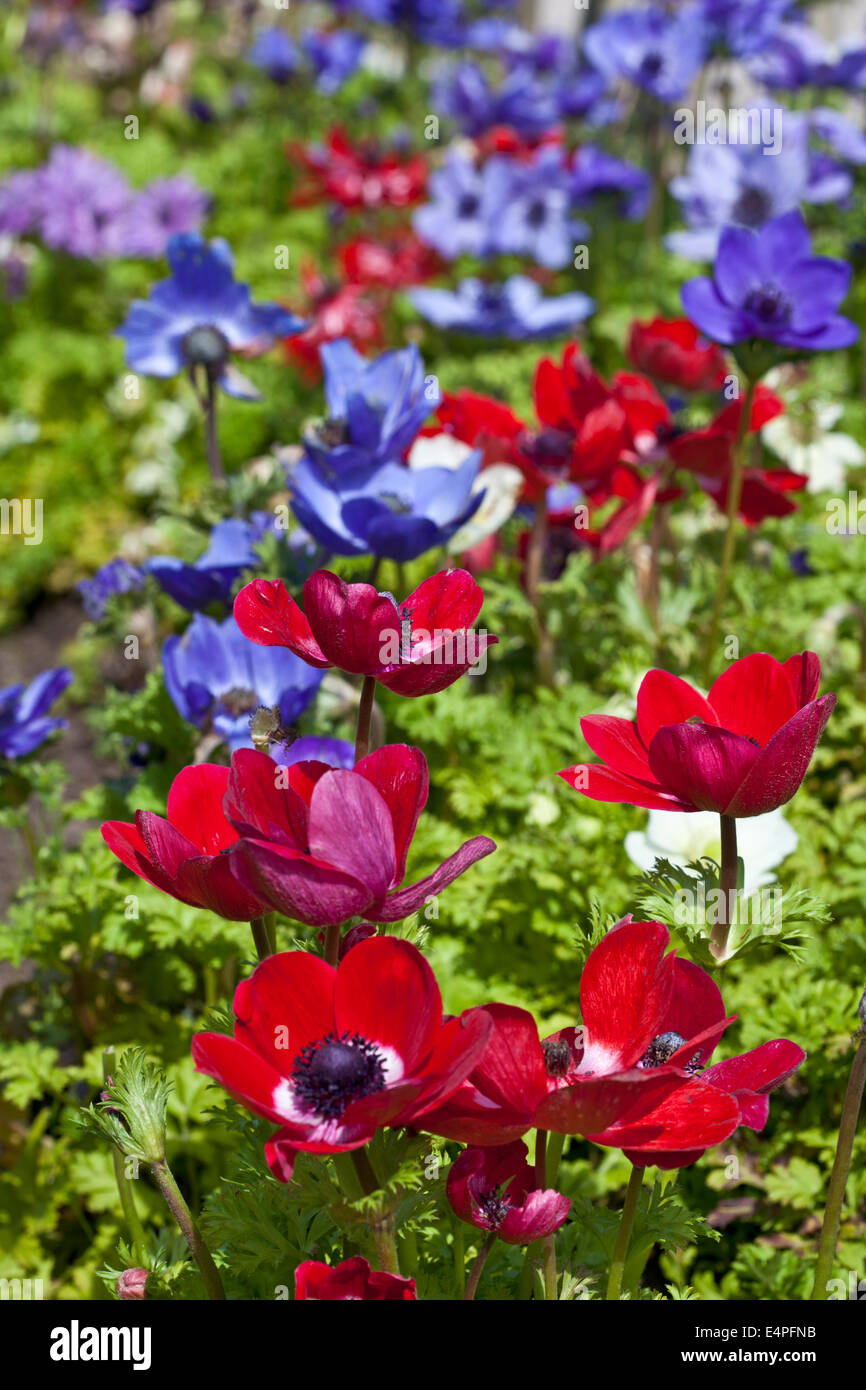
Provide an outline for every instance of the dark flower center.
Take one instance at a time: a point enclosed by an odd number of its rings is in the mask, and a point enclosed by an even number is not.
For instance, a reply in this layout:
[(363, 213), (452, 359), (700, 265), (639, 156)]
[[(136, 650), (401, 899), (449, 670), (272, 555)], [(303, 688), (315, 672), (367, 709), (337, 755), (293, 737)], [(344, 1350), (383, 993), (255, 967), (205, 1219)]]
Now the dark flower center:
[(243, 714), (253, 712), (260, 704), (259, 697), (251, 690), (240, 688), (234, 688), (220, 695), (220, 703), (224, 710), (233, 717), (237, 717)]
[[(646, 1051), (637, 1063), (637, 1067), (641, 1069), (651, 1069), (665, 1064), (683, 1046), (686, 1041), (680, 1034), (674, 1031), (668, 1031), (654, 1037)], [(680, 1064), (687, 1073), (695, 1074), (701, 1070), (700, 1054), (696, 1052), (688, 1062)]]
[(771, 200), (764, 190), (754, 187), (747, 187), (741, 193), (733, 207), (732, 214), (732, 220), (746, 227), (755, 228), (761, 226), (767, 219), (771, 210)]
[(338, 1038), (334, 1033), (307, 1045), (295, 1059), (291, 1075), (295, 1093), (299, 1100), (323, 1118), (339, 1118), (349, 1103), (382, 1089), (385, 1084), (384, 1059), (379, 1047), (358, 1035), (345, 1032)]
[(566, 1075), (570, 1068), (571, 1054), (568, 1044), (563, 1040), (548, 1039), (542, 1043), (546, 1071), (549, 1076), (556, 1077)]
[(762, 286), (751, 292), (746, 298), (743, 306), (746, 312), (759, 319), (780, 324), (788, 323), (791, 313), (791, 304), (775, 286)]
[(477, 213), (481, 202), (476, 194), (463, 194), (460, 199), (457, 208), (457, 216), (461, 219), (469, 219), (474, 217)]
[(476, 1204), (482, 1214), (491, 1227), (498, 1228), (504, 1220), (511, 1205), (509, 1199), (501, 1194), (501, 1186), (498, 1186), (476, 1197)]
[(348, 426), (345, 420), (341, 420), (328, 418), (320, 423), (316, 432), (320, 443), (326, 448), (335, 448), (348, 442), (349, 438)]
[(663, 67), (663, 57), (657, 52), (650, 52), (645, 55), (641, 61), (639, 71), (642, 76), (646, 78), (653, 78), (659, 75)]
[(224, 334), (212, 325), (198, 325), (189, 331), (182, 340), (182, 349), (186, 362), (192, 366), (203, 366), (210, 369), (217, 368), (223, 365), (229, 356), (229, 344)]
[(379, 495), (379, 499), (388, 509), (393, 515), (408, 515), (412, 513), (413, 509), (411, 500), (390, 492), (384, 492)]
[(648, 1069), (663, 1065), (686, 1041), (681, 1035), (674, 1031), (668, 1031), (653, 1038), (646, 1051), (637, 1064), (641, 1069)]
[(527, 221), (529, 225), (534, 228), (539, 228), (544, 224), (547, 218), (547, 208), (545, 203), (540, 200), (536, 200), (530, 206), (527, 212)]

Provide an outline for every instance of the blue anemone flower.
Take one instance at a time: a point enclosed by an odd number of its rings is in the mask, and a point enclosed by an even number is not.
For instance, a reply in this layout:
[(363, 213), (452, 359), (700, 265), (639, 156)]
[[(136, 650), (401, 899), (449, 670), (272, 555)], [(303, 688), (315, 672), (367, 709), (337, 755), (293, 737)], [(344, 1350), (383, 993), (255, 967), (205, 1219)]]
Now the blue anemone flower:
[(163, 647), (163, 671), (168, 694), (181, 716), (201, 729), (209, 718), (213, 731), (227, 743), (232, 752), (253, 746), (250, 730), (250, 718), (260, 706), (278, 707), (284, 727), (292, 724), (311, 703), (325, 672), (312, 667), (285, 648), (259, 646), (245, 638), (232, 616), (221, 623), (197, 613), (183, 636), (170, 636)]
[(674, 101), (686, 96), (706, 56), (708, 35), (690, 6), (684, 6), (678, 14), (655, 7), (646, 10), (627, 10), (615, 12), (588, 27), (583, 33), (583, 49), (592, 65), (609, 79), (624, 78), (662, 102)]
[(538, 284), (526, 276), (514, 275), (499, 285), (472, 277), (462, 280), (455, 291), (437, 288), (415, 288), (407, 296), (421, 315), (436, 326), (453, 331), (519, 340), (543, 339), (558, 336), (584, 320), (593, 312), (596, 303), (588, 296), (578, 291), (555, 297), (545, 298)]
[(26, 756), (40, 746), (52, 732), (67, 727), (67, 721), (61, 718), (49, 718), (46, 713), (49, 707), (74, 679), (69, 668), (57, 667), (41, 673), (27, 687), (20, 683), (0, 689), (0, 756), (10, 759)]
[(436, 378), (425, 374), (424, 364), (416, 346), (388, 351), (371, 360), (361, 356), (347, 339), (338, 339), (320, 347), (328, 420), (304, 433), (307, 452), (322, 471), (345, 477), (359, 470), (366, 470), (401, 456), (407, 450), (430, 413), (439, 405), (441, 395)]
[(228, 602), (233, 585), (244, 571), (259, 564), (260, 558), (254, 547), (263, 537), (265, 526), (254, 521), (231, 518), (214, 525), (206, 551), (192, 565), (172, 556), (157, 556), (145, 562), (145, 570), (154, 577), (166, 593), (189, 612), (199, 610), (214, 602)]
[(274, 82), (281, 85), (285, 84), (300, 62), (300, 55), (296, 46), (284, 30), (273, 26), (262, 30), (257, 34), (247, 54), (248, 60), (263, 71)]
[(307, 325), (274, 303), (252, 304), (249, 288), (233, 278), (231, 249), (219, 238), (208, 244), (197, 231), (171, 236), (166, 249), (172, 275), (151, 288), (148, 300), (135, 300), (117, 335), (126, 340), (126, 362), (132, 370), (156, 377), (170, 377), (187, 368), (204, 367), (227, 393), (241, 398), (256, 398), (258, 393), (229, 363), (230, 352), (240, 350), (265, 351), (277, 337), (295, 334)]
[(323, 477), (310, 458), (303, 458), (290, 478), (292, 507), (298, 520), (327, 549), (339, 555), (371, 554), (400, 562), (411, 561), (432, 548), (446, 543), (479, 508), (485, 492), (471, 492), (481, 465), (481, 453), (473, 452), (455, 469), (434, 466), (414, 469), (396, 462), (387, 462), (373, 472), (341, 485)]
[(115, 595), (140, 590), (145, 585), (145, 573), (121, 557), (106, 562), (89, 580), (82, 580), (76, 586), (81, 597), (85, 613), (92, 621), (97, 622), (105, 615), (109, 599)]

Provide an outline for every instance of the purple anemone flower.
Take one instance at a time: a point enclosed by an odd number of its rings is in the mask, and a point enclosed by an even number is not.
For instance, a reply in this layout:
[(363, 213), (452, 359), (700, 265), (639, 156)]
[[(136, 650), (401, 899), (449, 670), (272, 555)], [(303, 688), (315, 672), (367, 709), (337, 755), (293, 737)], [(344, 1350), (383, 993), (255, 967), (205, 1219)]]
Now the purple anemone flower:
[(334, 95), (356, 71), (360, 63), (367, 41), (364, 36), (347, 29), (338, 29), (331, 31), (308, 30), (302, 34), (302, 44), (306, 58), (314, 70), (316, 87), (318, 91), (327, 95)]
[(26, 688), (21, 682), (0, 690), (0, 756), (9, 759), (25, 756), (39, 747), (52, 732), (67, 727), (67, 721), (60, 718), (49, 718), (46, 713), (49, 707), (73, 680), (72, 672), (63, 666), (40, 673)]
[(53, 148), (46, 164), (38, 172), (38, 230), (46, 246), (82, 258), (95, 259), (122, 254), (126, 219), (133, 195), (123, 175), (109, 162), (93, 155), (89, 151), (66, 145), (58, 145)]
[(645, 217), (651, 200), (652, 186), (650, 177), (644, 170), (593, 145), (587, 144), (579, 147), (575, 154), (571, 172), (570, 191), (573, 204), (579, 207), (588, 205), (597, 197), (607, 195), (619, 199), (622, 216), (628, 220), (639, 221)]
[(432, 89), (433, 108), (456, 121), (462, 131), (471, 136), (480, 135), (495, 125), (508, 125), (527, 137), (539, 135), (556, 123), (558, 110), (554, 96), (537, 78), (529, 65), (516, 68), (495, 87), (477, 64), (468, 60), (449, 70), (434, 83)]
[(274, 748), (273, 754), (280, 767), (287, 767), (303, 761), (321, 761), (332, 767), (352, 770), (355, 764), (353, 743), (342, 739), (308, 734), (297, 739), (289, 745)]
[(513, 161), (500, 157), (489, 158), (479, 167), (463, 154), (451, 150), (442, 166), (431, 175), (427, 186), (432, 201), (414, 211), (413, 224), (418, 236), (447, 260), (454, 260), (463, 253), (483, 258), (495, 253), (497, 248), (498, 226), (514, 186)]
[(210, 204), (210, 197), (185, 175), (155, 180), (135, 196), (127, 213), (121, 236), (123, 255), (154, 259), (165, 255), (169, 239), (172, 235), (196, 231), (206, 215)]
[(145, 585), (145, 573), (122, 558), (116, 558), (104, 564), (89, 580), (80, 581), (77, 586), (78, 591), (81, 596), (85, 613), (92, 621), (97, 622), (104, 616), (109, 599), (115, 595), (140, 590)]
[(172, 275), (151, 288), (148, 300), (135, 300), (117, 335), (126, 340), (126, 362), (132, 370), (160, 378), (173, 376), (186, 368), (204, 367), (227, 393), (242, 399), (258, 398), (255, 388), (230, 366), (229, 353), (242, 349), (264, 352), (277, 337), (299, 333), (307, 324), (273, 303), (253, 305), (248, 287), (234, 280), (230, 247), (221, 239), (207, 244), (199, 233), (174, 235), (169, 239), (167, 254)]
[(706, 33), (692, 12), (670, 13), (655, 7), (644, 11), (628, 10), (613, 13), (585, 29), (583, 39), (583, 49), (594, 68), (610, 79), (624, 78), (663, 102), (675, 101), (686, 95), (706, 56)]
[(850, 346), (858, 337), (857, 325), (837, 312), (850, 284), (851, 267), (844, 261), (812, 255), (809, 232), (800, 212), (794, 211), (769, 221), (758, 232), (729, 226), (722, 233), (712, 277), (699, 277), (686, 283), (681, 292), (683, 306), (690, 319), (707, 337), (729, 346), (752, 339), (763, 339), (791, 349), (832, 349)]
[(163, 648), (163, 671), (168, 694), (181, 716), (201, 729), (209, 721), (213, 731), (227, 743), (231, 751), (253, 747), (249, 719), (260, 706), (279, 708), (282, 724), (288, 728), (312, 702), (325, 673), (312, 667), (286, 648), (258, 646), (244, 637), (232, 616), (221, 623), (197, 613), (183, 637), (169, 636)]
[(469, 278), (462, 281), (455, 291), (433, 288), (419, 288), (408, 291), (408, 297), (418, 312), (435, 326), (453, 331), (519, 340), (552, 338), (566, 332), (589, 316), (595, 308), (595, 302), (580, 291), (546, 299), (536, 282), (525, 276), (515, 275), (500, 284)]
[(285, 31), (277, 27), (270, 27), (260, 31), (256, 36), (247, 54), (248, 60), (263, 71), (271, 80), (280, 85), (284, 85), (300, 63), (300, 55), (296, 46)]
[(559, 148), (542, 147), (532, 161), (525, 164), (512, 161), (513, 188), (499, 218), (496, 236), (497, 251), (526, 256), (548, 269), (561, 269), (572, 261), (575, 243), (584, 239), (590, 231), (586, 224), (574, 218), (571, 209), (570, 177)]

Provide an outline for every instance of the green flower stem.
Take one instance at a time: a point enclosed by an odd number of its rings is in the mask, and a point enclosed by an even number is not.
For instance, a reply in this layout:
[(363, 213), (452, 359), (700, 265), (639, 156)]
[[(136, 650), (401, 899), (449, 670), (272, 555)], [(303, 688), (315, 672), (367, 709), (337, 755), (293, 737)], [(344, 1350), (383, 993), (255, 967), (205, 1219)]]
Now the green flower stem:
[(472, 1265), (463, 1296), (463, 1301), (470, 1301), (474, 1299), (477, 1288), (483, 1268), (497, 1238), (496, 1231), (488, 1233)]
[(365, 676), (361, 693), (358, 712), (354, 758), (356, 764), (369, 753), (370, 733), (376, 683), (375, 676)]
[(626, 1261), (644, 1173), (641, 1168), (633, 1167), (630, 1176), (610, 1268), (606, 1296), (606, 1301), (618, 1301), (621, 1295)]
[(259, 961), (263, 961), (274, 952), (267, 916), (263, 915), (252, 919), (250, 923), (254, 944)]
[(546, 1167), (545, 1188), (556, 1188), (560, 1163), (565, 1141), (565, 1135), (548, 1132), (546, 1154)]
[[(147, 1244), (143, 1226), (136, 1207), (131, 1186), (124, 1169), (124, 1157), (116, 1146), (112, 1145), (112, 1155), (114, 1170), (121, 1206), (131, 1240), (135, 1259), (139, 1267), (146, 1267), (146, 1254)], [(114, 1053), (114, 1047), (109, 1047), (103, 1050), (102, 1061), (103, 1079), (110, 1084), (110, 1068)]]
[[(859, 1043), (854, 1057), (844, 1100), (835, 1157), (828, 1190), (811, 1301), (825, 1301), (828, 1296), (827, 1286), (831, 1277), (846, 1188), (850, 1170), (855, 1136), (866, 1080), (866, 1021), (858, 1032)], [(866, 1011), (866, 1006), (861, 1002), (861, 1014)]]
[(207, 458), (212, 478), (220, 483), (225, 480), (217, 429), (217, 384), (213, 371), (206, 371), (207, 388), (204, 406)]
[[(377, 1266), (382, 1272), (401, 1275), (397, 1250), (395, 1216), (392, 1210), (381, 1209), (367, 1222), (375, 1246)], [(371, 1195), (380, 1190), (381, 1186), (373, 1168), (366, 1148), (351, 1151), (352, 1160), (364, 1194)]]
[(454, 1222), (452, 1253), (455, 1279), (458, 1297), (462, 1297), (465, 1285), (465, 1236), (463, 1224), (456, 1218)]
[[(555, 1237), (552, 1233), (541, 1241), (543, 1268), (544, 1296), (546, 1301), (557, 1301), (557, 1279)], [(548, 1175), (547, 1131), (541, 1129), (536, 1132), (535, 1161), (535, 1177), (536, 1187), (543, 1190), (547, 1187)]]
[(727, 511), (727, 523), (717, 589), (706, 644), (703, 671), (703, 684), (708, 686), (714, 660), (717, 633), (726, 597), (736, 541), (738, 515), (742, 498), (743, 480), (747, 449), (748, 429), (751, 419), (757, 382), (756, 378), (746, 379), (745, 398), (739, 421), (737, 434), (732, 453), (732, 463), (728, 486)]
[(225, 1300), (226, 1296), (218, 1270), (165, 1159), (151, 1165), (156, 1182), (184, 1237), (198, 1267), (210, 1300)]
[(525, 584), (526, 592), (535, 615), (537, 632), (537, 647), (536, 658), (539, 678), (548, 686), (554, 685), (554, 652), (553, 643), (542, 612), (540, 594), (548, 529), (547, 496), (545, 488), (536, 504), (535, 515), (526, 553)]
[(725, 960), (731, 928), (736, 917), (736, 899), (738, 876), (737, 828), (735, 817), (722, 814), (720, 818), (721, 842), (721, 864), (720, 885), (723, 906), (720, 918), (711, 928), (710, 949), (714, 957), (720, 961)]

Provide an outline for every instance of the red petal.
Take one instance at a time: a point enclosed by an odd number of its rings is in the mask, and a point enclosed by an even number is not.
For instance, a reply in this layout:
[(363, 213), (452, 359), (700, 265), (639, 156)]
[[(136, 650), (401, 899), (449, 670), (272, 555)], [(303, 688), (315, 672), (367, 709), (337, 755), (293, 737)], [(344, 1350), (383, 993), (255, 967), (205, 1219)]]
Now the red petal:
[(650, 768), (646, 749), (638, 737), (635, 724), (627, 719), (605, 715), (592, 715), (581, 718), (580, 725), (584, 738), (590, 747), (604, 762), (611, 769), (649, 783), (656, 783)]
[(663, 670), (653, 669), (646, 674), (638, 691), (636, 717), (637, 732), (647, 750), (654, 736), (660, 728), (680, 723), (696, 716), (712, 726), (718, 722), (712, 707), (704, 697), (687, 682)]
[(726, 1139), (736, 1129), (740, 1119), (740, 1111), (736, 1100), (701, 1080), (695, 1080), (679, 1087), (638, 1119), (628, 1120), (589, 1136), (594, 1142), (619, 1148), (640, 1149), (648, 1163), (653, 1161), (650, 1156), (654, 1151), (703, 1150)]
[(760, 815), (784, 804), (794, 796), (806, 774), (812, 755), (836, 702), (836, 696), (831, 694), (804, 706), (772, 738), (755, 760), (747, 777), (743, 780), (727, 810), (727, 814), (738, 816)]
[(429, 774), (426, 760), (420, 749), (403, 745), (386, 745), (360, 760), (353, 771), (371, 782), (388, 808), (392, 820), (396, 868), (392, 882), (397, 886), (405, 876), (407, 855), (415, 832), (420, 814), (426, 804), (429, 790)]
[(222, 1034), (203, 1033), (193, 1036), (191, 1048), (196, 1071), (211, 1077), (244, 1106), (259, 1115), (278, 1124), (283, 1122), (284, 1117), (274, 1103), (274, 1094), (282, 1084), (282, 1077), (263, 1057), (235, 1039)]
[(662, 1022), (669, 1009), (673, 993), (675, 956), (664, 954), (671, 940), (667, 928), (658, 922), (630, 922), (610, 931), (590, 953), (581, 976), (580, 999), (584, 1028), (581, 1073), (605, 1075), (630, 1069), (643, 1055), (652, 1039), (662, 1031)]
[(430, 875), (413, 885), (389, 893), (381, 903), (367, 909), (366, 914), (369, 919), (378, 922), (401, 920), (417, 910), (446, 887), (474, 863), (496, 850), (496, 842), (485, 836), (477, 836), (465, 843)]
[(472, 626), (483, 604), (483, 591), (470, 574), (461, 568), (442, 571), (428, 578), (406, 598), (401, 607), (411, 614), (411, 626), (428, 630), (445, 629), (456, 632)]
[(298, 605), (290, 596), (281, 580), (269, 581), (262, 579), (255, 579), (240, 590), (234, 601), (233, 612), (241, 632), (250, 640), (258, 644), (288, 647), (309, 664), (321, 668), (330, 665), (313, 636), (308, 620)]
[(548, 1080), (543, 1052), (534, 1018), (530, 1013), (516, 1006), (494, 1003), (484, 1007), (492, 1023), (492, 1031), (489, 1043), (473, 1074), (473, 1081), (487, 1097), (499, 1105), (515, 1112), (524, 1112), (531, 1118), (536, 1106), (548, 1091)]
[(305, 582), (303, 593), (304, 607), (312, 632), (322, 651), (331, 663), (346, 672), (365, 675), (377, 675), (388, 662), (382, 660), (381, 653), (390, 636), (399, 643), (401, 630), (398, 611), (392, 599), (379, 593), (373, 586), (365, 583), (348, 584), (327, 570), (318, 570)]
[[(739, 792), (763, 751), (743, 737), (712, 725), (675, 724), (659, 730), (649, 748), (650, 766), (665, 789), (700, 809), (725, 814), (760, 814), (756, 811), (740, 811), (732, 808), (739, 803)], [(782, 803), (774, 800), (774, 806)]]
[(230, 852), (232, 872), (243, 886), (260, 897), (272, 908), (308, 925), (321, 927), (346, 921), (353, 916), (368, 911), (371, 899), (368, 887), (350, 875), (289, 847), (250, 839), (241, 839)]
[[(721, 993), (711, 975), (693, 963), (676, 957), (673, 969), (673, 990), (669, 1008), (662, 1021), (659, 1032), (674, 1031), (689, 1042), (689, 1046), (669, 1059), (674, 1065), (681, 1058), (680, 1064), (684, 1065), (697, 1053), (702, 1065), (711, 1055), (724, 1031), (726, 1016)], [(691, 1041), (705, 1034), (709, 1028), (714, 1030), (696, 1049)]]
[(395, 937), (375, 937), (361, 943), (346, 956), (337, 970), (334, 999), (335, 1019), (338, 1033), (355, 1032), (396, 1052), (403, 1062), (404, 1075), (408, 1078), (432, 1051), (441, 1027), (442, 1015), (441, 995), (432, 970), (425, 958), (411, 943)]
[(687, 801), (683, 801), (667, 790), (655, 791), (646, 783), (599, 765), (576, 765), (558, 773), (567, 783), (586, 796), (599, 801), (621, 803), (652, 809), (690, 811), (698, 809)]
[(334, 990), (336, 970), (319, 957), (304, 951), (289, 951), (269, 956), (258, 965), (250, 977), (239, 984), (235, 992), (233, 1007), (242, 1041), (264, 1056), (277, 1072), (285, 1076), (290, 1074), (295, 1057), (310, 1043), (318, 1041), (335, 1030)]
[(183, 768), (174, 779), (167, 800), (167, 819), (193, 844), (205, 854), (217, 854), (235, 842), (238, 833), (227, 823), (223, 808), (223, 802), (229, 778), (229, 768), (203, 763)]
[(630, 1071), (620, 1075), (580, 1081), (550, 1093), (540, 1104), (535, 1113), (535, 1125), (563, 1134), (591, 1136), (598, 1142), (617, 1142), (598, 1138), (598, 1134), (608, 1132), (623, 1117), (652, 1111), (662, 1098), (688, 1084), (681, 1072), (660, 1068)]
[(348, 770), (332, 769), (319, 780), (314, 789), (310, 805), (309, 850), (314, 857), (348, 874), (366, 886), (372, 899), (381, 897), (393, 882), (396, 862), (393, 824), (388, 806), (371, 781)]
[(762, 746), (793, 716), (797, 708), (790, 680), (783, 666), (767, 653), (754, 653), (733, 663), (715, 681), (707, 696), (722, 728), (755, 740)]
[(801, 708), (816, 698), (820, 684), (821, 670), (820, 659), (814, 652), (806, 651), (792, 656), (785, 661), (784, 668), (791, 683), (797, 708)]
[[(241, 833), (272, 839), (302, 851), (308, 846), (308, 803), (290, 784), (277, 786), (286, 782), (286, 769), (279, 768), (272, 758), (262, 752), (244, 749), (234, 752), (224, 802), (225, 814)], [(325, 772), (326, 764), (317, 764)], [(316, 783), (310, 780), (310, 791)]]

